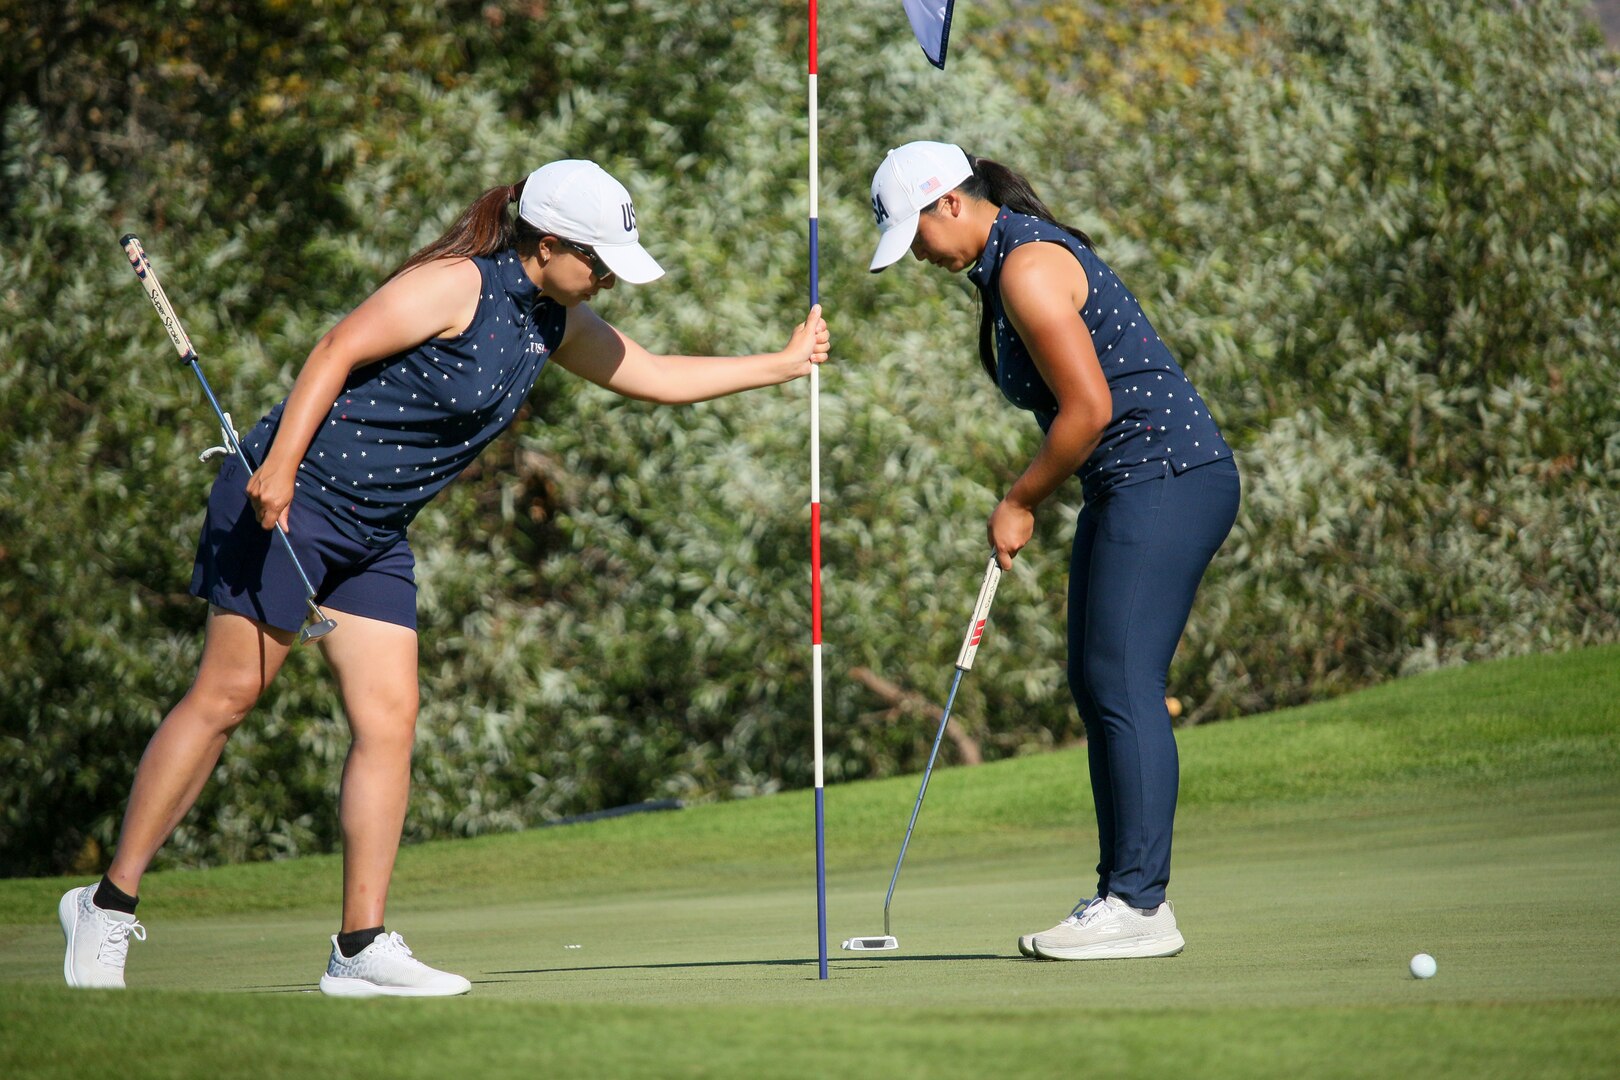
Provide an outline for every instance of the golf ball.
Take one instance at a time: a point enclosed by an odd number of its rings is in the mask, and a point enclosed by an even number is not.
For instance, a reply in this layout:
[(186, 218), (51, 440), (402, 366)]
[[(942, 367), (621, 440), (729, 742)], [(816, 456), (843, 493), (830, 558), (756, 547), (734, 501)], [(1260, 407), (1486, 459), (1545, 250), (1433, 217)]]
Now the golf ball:
[(1437, 971), (1437, 964), (1435, 959), (1427, 953), (1419, 953), (1412, 957), (1409, 965), (1411, 973), (1416, 979), (1427, 979), (1433, 977)]

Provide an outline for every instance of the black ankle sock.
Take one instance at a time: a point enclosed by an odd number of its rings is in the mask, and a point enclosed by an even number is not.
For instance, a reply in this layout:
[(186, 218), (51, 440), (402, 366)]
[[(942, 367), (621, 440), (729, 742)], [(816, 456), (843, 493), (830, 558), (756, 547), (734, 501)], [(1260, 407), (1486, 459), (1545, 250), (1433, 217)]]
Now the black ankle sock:
[(385, 932), (383, 926), (376, 927), (347, 932), (341, 932), (337, 937), (338, 948), (342, 956), (346, 958), (352, 958)]
[(93, 903), (102, 910), (119, 912), (134, 915), (138, 898), (125, 893), (114, 884), (104, 874), (93, 897)]

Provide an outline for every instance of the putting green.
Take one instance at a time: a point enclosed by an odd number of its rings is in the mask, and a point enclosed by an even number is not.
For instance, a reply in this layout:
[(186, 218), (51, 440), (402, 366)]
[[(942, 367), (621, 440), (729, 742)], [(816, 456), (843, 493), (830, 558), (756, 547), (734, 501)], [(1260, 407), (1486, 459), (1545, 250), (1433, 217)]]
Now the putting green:
[[(882, 898), (917, 778), (833, 788), (827, 792), (831, 980), (817, 980), (810, 801), (805, 793), (523, 834), (418, 846), (403, 853), (390, 919), (424, 958), (472, 977), (473, 996), (450, 1002), (330, 1002), (312, 993), (333, 927), (339, 868), (331, 858), (150, 876), (141, 912), (152, 936), (132, 948), (129, 994), (85, 994), (62, 990), (54, 901), (67, 881), (0, 881), (0, 1075), (66, 1075), (105, 1063), (110, 1031), (133, 1074), (514, 1075), (543, 1067), (576, 1075), (804, 1076), (1066, 1075), (1097, 1067), (1119, 1075), (1354, 1076), (1399, 1070), (1458, 1076), (1584, 1076), (1620, 1074), (1620, 708), (1620, 650), (1611, 648), (1446, 671), (1300, 710), (1182, 732), (1184, 787), (1171, 892), (1189, 947), (1176, 959), (1075, 964), (1020, 959), (1013, 938), (1054, 923), (1088, 884), (1092, 849), (1083, 755), (1076, 750), (936, 774), (894, 903), (897, 953), (838, 953), (839, 938), (882, 931)], [(1435, 979), (1412, 980), (1405, 963), (1418, 950), (1438, 957)]]

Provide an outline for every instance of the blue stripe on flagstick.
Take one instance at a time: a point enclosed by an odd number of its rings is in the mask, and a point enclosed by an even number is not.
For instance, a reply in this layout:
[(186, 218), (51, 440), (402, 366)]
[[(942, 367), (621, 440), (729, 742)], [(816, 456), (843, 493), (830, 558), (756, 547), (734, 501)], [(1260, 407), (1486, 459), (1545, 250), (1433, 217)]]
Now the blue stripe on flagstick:
[(815, 793), (818, 909), (819, 948), (819, 978), (824, 980), (828, 978), (827, 929), (826, 922), (826, 896), (824, 842), (824, 789), (817, 785)]

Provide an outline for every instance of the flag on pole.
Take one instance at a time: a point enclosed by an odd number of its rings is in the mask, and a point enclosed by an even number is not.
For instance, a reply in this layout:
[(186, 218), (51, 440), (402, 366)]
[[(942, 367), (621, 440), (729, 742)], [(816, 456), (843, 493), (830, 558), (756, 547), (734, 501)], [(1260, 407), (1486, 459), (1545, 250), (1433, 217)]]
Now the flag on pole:
[(954, 0), (901, 0), (919, 43), (932, 64), (941, 69), (945, 68), (948, 43)]

